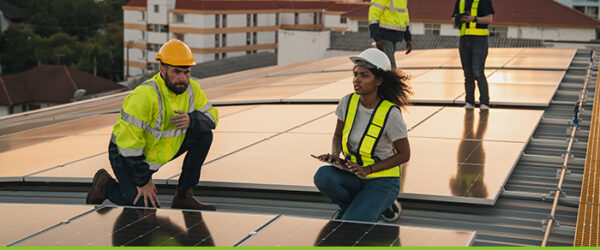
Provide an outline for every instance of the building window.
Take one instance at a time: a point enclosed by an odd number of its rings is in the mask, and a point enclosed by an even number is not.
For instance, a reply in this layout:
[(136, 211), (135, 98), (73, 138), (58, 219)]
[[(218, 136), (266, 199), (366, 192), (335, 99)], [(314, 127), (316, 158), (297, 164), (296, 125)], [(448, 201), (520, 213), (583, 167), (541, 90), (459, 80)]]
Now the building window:
[(275, 43), (278, 43), (278, 31), (275, 31)]
[(220, 36), (219, 34), (215, 34), (215, 47), (220, 47)]
[(174, 38), (175, 38), (181, 41), (184, 41), (184, 34), (178, 33), (174, 33)]
[(247, 14), (246, 17), (246, 26), (249, 27), (251, 26), (251, 14)]
[(256, 45), (257, 43), (257, 32), (253, 32), (253, 44)]
[(215, 28), (220, 28), (220, 15), (216, 14), (215, 17)]
[(294, 24), (297, 25), (299, 24), (299, 13), (294, 13)]
[(142, 11), (141, 14), (141, 20), (145, 20), (145, 11)]
[(440, 33), (441, 25), (439, 24), (429, 23), (425, 23), (424, 26), (425, 35), (440, 35)]
[(489, 35), (490, 37), (507, 38), (508, 28), (507, 26), (490, 25), (488, 28), (489, 30)]
[(369, 27), (368, 21), (364, 20), (358, 20), (358, 31), (360, 32), (364, 32), (369, 31), (368, 25)]
[(174, 18), (176, 23), (183, 23), (184, 21), (184, 15), (182, 14), (175, 14), (175, 18)]
[(228, 15), (224, 14), (222, 16), (222, 27), (227, 27), (227, 16)]
[(146, 39), (146, 32), (145, 31), (141, 31), (141, 35), (143, 41), (144, 40)]
[(168, 32), (168, 27), (167, 25), (151, 24), (147, 24), (147, 31), (152, 32)]
[(157, 44), (149, 43), (147, 45), (147, 50), (149, 51), (158, 52), (161, 46), (161, 44)]
[(323, 14), (322, 12), (318, 12), (318, 24), (323, 24)]
[(215, 60), (219, 60), (220, 58), (220, 54), (219, 53), (215, 53)]
[(222, 34), (222, 40), (221, 38), (222, 47), (226, 47), (227, 45), (227, 34), (223, 33), (225, 34)]
[(253, 14), (253, 26), (257, 26), (258, 25), (257, 14)]
[(599, 8), (598, 6), (588, 6), (586, 13), (588, 15), (594, 18), (598, 18)]
[(159, 65), (158, 63), (148, 62), (147, 65), (147, 69), (149, 72), (158, 71), (160, 66)]
[(247, 32), (246, 35), (246, 45), (250, 45), (252, 40), (251, 37), (251, 33)]
[(318, 19), (318, 15), (317, 12), (314, 12), (313, 15), (313, 24), (318, 24), (318, 20), (316, 19)]
[(278, 26), (279, 26), (279, 21), (280, 23), (279, 17), (279, 13), (276, 13), (275, 20), (275, 25)]
[(226, 53), (222, 53), (221, 55), (221, 59), (225, 59), (226, 57)]
[(159, 6), (160, 5), (156, 4), (154, 6), (154, 13), (159, 13)]
[(340, 23), (342, 24), (346, 24), (347, 23), (347, 19), (343, 17), (340, 17)]

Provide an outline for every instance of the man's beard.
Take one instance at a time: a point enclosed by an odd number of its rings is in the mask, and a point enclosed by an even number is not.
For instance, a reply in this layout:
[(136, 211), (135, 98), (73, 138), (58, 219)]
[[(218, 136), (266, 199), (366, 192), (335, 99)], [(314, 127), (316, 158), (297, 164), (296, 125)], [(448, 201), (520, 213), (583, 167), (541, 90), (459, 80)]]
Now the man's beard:
[(174, 85), (170, 80), (168, 74), (169, 73), (165, 73), (165, 82), (167, 87), (173, 92), (178, 95), (183, 93), (185, 92), (187, 88), (187, 84), (184, 82), (176, 82)]

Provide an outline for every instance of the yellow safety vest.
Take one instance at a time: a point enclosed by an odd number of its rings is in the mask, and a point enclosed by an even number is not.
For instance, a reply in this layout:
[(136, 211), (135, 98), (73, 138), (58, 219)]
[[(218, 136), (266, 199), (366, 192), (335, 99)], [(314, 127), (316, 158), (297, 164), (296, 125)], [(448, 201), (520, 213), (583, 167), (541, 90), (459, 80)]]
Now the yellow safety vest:
[[(374, 153), (377, 142), (382, 134), (389, 111), (396, 105), (386, 100), (379, 103), (370, 119), (370, 122), (358, 146), (358, 152), (350, 152), (348, 144), (350, 135), (355, 118), (359, 103), (360, 96), (357, 94), (353, 94), (350, 98), (345, 119), (342, 137), (342, 149), (347, 159), (364, 167), (375, 164), (379, 159), (376, 162)], [(394, 167), (367, 175), (366, 178), (387, 177), (399, 177), (401, 169), (399, 165)]]
[[(476, 28), (477, 23), (475, 22), (468, 22), (470, 23), (465, 23), (461, 24), (460, 30), (459, 32), (460, 36), (466, 35), (481, 36), (488, 36), (489, 32), (487, 28)], [(477, 12), (479, 3), (479, 0), (474, 0), (471, 7), (471, 16), (477, 16)], [(465, 8), (465, 0), (460, 0), (459, 5), (459, 13), (463, 15)], [(467, 27), (468, 24), (468, 29)]]
[(381, 28), (389, 29), (391, 30), (406, 31), (406, 28), (409, 23), (409, 16), (407, 6), (407, 0), (371, 0), (368, 19), (369, 19), (369, 24), (378, 23)]
[(218, 121), (218, 111), (208, 101), (205, 93), (200, 87), (198, 83), (191, 79), (187, 89), (184, 93), (177, 95), (168, 89), (161, 76), (158, 72), (155, 76), (136, 88), (124, 99), (118, 121), (114, 126), (111, 141), (117, 145), (119, 153), (126, 157), (145, 156), (145, 162), (149, 165), (151, 170), (157, 170), (175, 156), (183, 142), (186, 130), (178, 128), (168, 119), (176, 115), (175, 110), (190, 112), (197, 110), (206, 114), (216, 125)]

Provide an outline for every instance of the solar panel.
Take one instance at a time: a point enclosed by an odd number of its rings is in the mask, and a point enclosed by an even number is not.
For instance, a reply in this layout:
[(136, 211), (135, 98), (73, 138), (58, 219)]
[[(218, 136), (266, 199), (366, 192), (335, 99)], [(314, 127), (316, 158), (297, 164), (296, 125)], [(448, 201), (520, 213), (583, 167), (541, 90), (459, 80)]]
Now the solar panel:
[(282, 216), (244, 242), (239, 246), (470, 246), (475, 236), (475, 232), (469, 232), (393, 225), (350, 222), (346, 221), (332, 221), (283, 216)]
[(162, 209), (151, 209), (116, 207), (106, 207), (76, 219), (67, 224), (61, 226), (20, 243), (19, 246), (232, 246), (275, 217), (270, 215), (259, 215), (213, 212), (197, 212)]
[(558, 71), (536, 70), (497, 70), (487, 78), (488, 83), (499, 83), (515, 85), (523, 84), (540, 85), (559, 85), (566, 71)]
[(418, 137), (412, 136), (410, 140), (411, 150), (411, 160), (403, 168), (399, 198), (405, 198), (451, 202), (493, 205), (516, 163), (519, 159), (525, 146), (525, 142), (490, 141), (432, 138)]
[(0, 212), (3, 216), (0, 217), (0, 223), (2, 227), (0, 230), (0, 245), (5, 246), (14, 243), (32, 235), (59, 224), (84, 213), (93, 210), (93, 206), (76, 206), (62, 205), (40, 204), (22, 204), (0, 203)]
[(503, 141), (527, 142), (532, 135), (535, 128), (541, 119), (543, 112), (542, 110), (504, 109), (492, 109), (485, 111), (452, 107), (445, 107), (434, 116), (420, 124), (409, 132), (409, 137), (415, 136), (426, 137), (443, 138), (496, 140)]
[(65, 137), (48, 142), (37, 144), (27, 147), (21, 148), (6, 152), (0, 154), (0, 181), (10, 181), (16, 178), (21, 179), (23, 176), (71, 162), (103, 153), (107, 150), (107, 145), (109, 138), (107, 135), (77, 135), (73, 136)]

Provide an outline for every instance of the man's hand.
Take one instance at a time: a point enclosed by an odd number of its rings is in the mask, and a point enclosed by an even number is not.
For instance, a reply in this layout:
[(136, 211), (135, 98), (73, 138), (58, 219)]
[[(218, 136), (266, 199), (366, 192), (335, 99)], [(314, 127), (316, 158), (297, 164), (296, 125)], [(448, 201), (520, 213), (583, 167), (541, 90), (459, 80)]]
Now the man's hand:
[(384, 51), (384, 42), (383, 40), (379, 40), (377, 41), (376, 42), (376, 46), (379, 50)]
[(409, 40), (406, 41), (407, 52), (406, 50), (405, 54), (409, 54), (412, 50), (412, 42)]
[(174, 112), (178, 114), (180, 114), (170, 118), (170, 121), (179, 129), (187, 129), (190, 125), (190, 118), (188, 114), (186, 112), (175, 110)]
[(133, 202), (134, 206), (136, 204), (141, 197), (143, 197), (144, 201), (144, 206), (148, 208), (148, 199), (154, 208), (155, 207), (160, 206), (160, 203), (157, 196), (157, 190), (155, 184), (154, 184), (151, 179), (147, 184), (141, 187), (136, 186), (138, 193)]
[(461, 17), (461, 21), (462, 21), (466, 23), (472, 22), (476, 19), (475, 18), (474, 16), (467, 15), (469, 16), (466, 15)]

